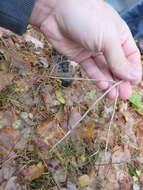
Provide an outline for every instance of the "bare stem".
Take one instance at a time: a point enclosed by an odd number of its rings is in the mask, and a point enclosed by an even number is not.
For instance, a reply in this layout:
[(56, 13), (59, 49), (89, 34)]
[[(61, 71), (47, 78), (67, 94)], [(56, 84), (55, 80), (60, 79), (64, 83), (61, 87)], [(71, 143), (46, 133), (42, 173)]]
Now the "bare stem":
[(107, 153), (109, 141), (110, 133), (112, 124), (115, 114), (116, 107), (119, 94), (118, 95), (118, 91), (117, 91), (115, 100), (114, 104), (113, 111), (110, 122), (109, 124), (107, 137), (105, 151), (105, 159), (107, 162), (108, 157), (107, 159)]
[(72, 127), (72, 129), (67, 132), (64, 137), (63, 137), (54, 145), (53, 146), (50, 151), (50, 152), (59, 145), (62, 141), (66, 139), (76, 127), (87, 115), (95, 106), (98, 102), (104, 98), (111, 90), (122, 83), (122, 81), (119, 81), (117, 82), (113, 85), (101, 96), (95, 101), (83, 115)]
[(81, 78), (77, 78), (69, 77), (64, 77), (52, 76), (48, 76), (48, 78), (55, 79), (68, 80), (74, 80), (87, 81), (96, 81), (103, 82), (101, 81), (106, 82), (110, 82), (115, 83), (118, 81), (111, 80), (97, 79)]

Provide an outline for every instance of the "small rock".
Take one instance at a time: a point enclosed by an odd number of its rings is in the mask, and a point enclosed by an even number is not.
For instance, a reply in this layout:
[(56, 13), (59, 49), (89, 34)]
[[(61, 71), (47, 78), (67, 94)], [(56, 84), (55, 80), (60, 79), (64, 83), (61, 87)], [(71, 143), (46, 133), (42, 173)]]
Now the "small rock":
[(139, 184), (134, 183), (133, 186), (133, 190), (141, 190)]
[(56, 182), (58, 183), (62, 183), (66, 181), (66, 174), (64, 170), (62, 169), (58, 169), (54, 174), (53, 176)]
[(28, 113), (26, 112), (21, 112), (20, 116), (21, 116), (22, 119), (26, 120), (28, 117)]
[(88, 186), (90, 183), (90, 179), (88, 175), (81, 175), (83, 176), (79, 177), (78, 182), (79, 180), (79, 186), (82, 187)]
[(29, 118), (32, 119), (33, 119), (33, 114), (31, 113), (29, 113)]
[(21, 112), (20, 116), (27, 124), (31, 126), (35, 124), (34, 122), (29, 119), (29, 114), (26, 112)]
[(18, 129), (22, 128), (22, 121), (20, 120), (16, 120), (12, 125), (14, 129)]

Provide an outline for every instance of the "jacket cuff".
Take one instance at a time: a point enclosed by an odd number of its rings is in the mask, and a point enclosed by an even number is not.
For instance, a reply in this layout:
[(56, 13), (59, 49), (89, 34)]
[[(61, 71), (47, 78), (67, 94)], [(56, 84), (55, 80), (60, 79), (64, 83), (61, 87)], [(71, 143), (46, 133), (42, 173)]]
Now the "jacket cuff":
[(21, 35), (26, 32), (27, 27), (30, 16), (31, 16), (32, 10), (34, 6), (36, 0), (2, 0), (4, 1), (0, 1), (0, 26), (10, 30), (17, 34)]

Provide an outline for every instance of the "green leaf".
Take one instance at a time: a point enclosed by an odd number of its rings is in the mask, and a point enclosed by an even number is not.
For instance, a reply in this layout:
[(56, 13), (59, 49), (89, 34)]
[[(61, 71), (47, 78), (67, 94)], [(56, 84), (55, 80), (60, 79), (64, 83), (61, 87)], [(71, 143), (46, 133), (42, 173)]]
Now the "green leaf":
[(141, 108), (143, 105), (142, 98), (138, 93), (134, 91), (132, 94), (132, 95), (129, 99), (129, 100), (135, 108)]
[(136, 170), (135, 167), (130, 164), (128, 166), (128, 171), (131, 177), (132, 176), (133, 178), (133, 176), (137, 176)]
[(88, 99), (94, 99), (96, 91), (94, 90), (89, 90), (91, 91), (87, 92), (86, 97)]
[(58, 101), (62, 104), (65, 104), (65, 100), (62, 93), (60, 91), (56, 91), (55, 93)]

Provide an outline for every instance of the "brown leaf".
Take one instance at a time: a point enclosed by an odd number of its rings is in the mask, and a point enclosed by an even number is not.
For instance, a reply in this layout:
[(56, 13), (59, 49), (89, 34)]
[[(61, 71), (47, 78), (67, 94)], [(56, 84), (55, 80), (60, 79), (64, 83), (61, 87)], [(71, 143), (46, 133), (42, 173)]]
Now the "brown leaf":
[(89, 138), (92, 138), (94, 134), (94, 125), (92, 123), (88, 123), (90, 124), (87, 124), (85, 132), (85, 136)]
[(42, 89), (42, 94), (45, 105), (47, 109), (47, 110), (51, 110), (55, 105), (55, 104), (57, 101), (57, 104), (59, 104), (57, 100), (56, 102), (55, 102), (55, 98), (52, 97), (54, 96), (51, 96), (53, 88), (49, 86), (46, 87)]
[(56, 158), (50, 158), (52, 159), (45, 160), (46, 165), (48, 168), (48, 169), (52, 171), (55, 170), (59, 169), (61, 166), (60, 160), (59, 160)]
[[(9, 156), (10, 157), (14, 155), (14, 152), (11, 150), (10, 150), (7, 148), (0, 146), (0, 163), (3, 163), (8, 157)], [(1, 142), (0, 141), (0, 143), (1, 143)], [(9, 147), (10, 147), (10, 146), (9, 145)]]
[(7, 190), (20, 190), (21, 189), (20, 185), (16, 182), (17, 178), (18, 177), (14, 176), (10, 178), (7, 183), (4, 189)]
[(36, 165), (37, 164), (34, 164), (28, 167), (30, 168), (27, 169), (27, 173), (25, 177), (26, 180), (31, 181), (40, 177), (41, 177), (44, 172), (45, 169), (43, 164), (44, 163), (40, 162)]
[(139, 146), (141, 152), (143, 153), (143, 120), (139, 121), (135, 127), (135, 131), (137, 139), (137, 142)]
[(12, 165), (12, 162), (8, 162), (10, 163), (6, 162), (8, 163), (2, 167), (2, 169), (3, 179), (6, 180), (10, 179), (12, 177), (16, 170), (15, 166)]
[[(112, 155), (112, 162), (115, 163), (120, 163), (124, 162), (129, 161), (131, 154), (130, 156), (130, 152), (128, 148), (124, 148), (120, 146), (116, 146), (115, 148), (114, 146), (114, 153)], [(117, 165), (113, 166), (116, 167), (116, 166)]]
[(8, 133), (10, 137), (11, 135), (12, 140), (15, 141), (17, 140), (20, 134), (19, 135), (19, 131), (14, 129), (14, 128), (10, 126), (6, 126), (2, 128), (4, 129), (2, 131), (6, 133), (7, 135)]
[(24, 61), (24, 60), (20, 54), (14, 49), (11, 48), (11, 49), (6, 48), (8, 49), (3, 49), (4, 53), (6, 57), (6, 60), (11, 62), (11, 64), (15, 67), (19, 69), (21, 69), (22, 72), (27, 72), (25, 71), (29, 72), (31, 69), (31, 64), (30, 66), (29, 62)]
[(81, 115), (77, 108), (73, 108), (69, 117), (68, 126), (71, 130), (73, 126), (81, 117)]
[(15, 112), (8, 110), (10, 111), (7, 111), (3, 112), (5, 111), (0, 111), (0, 128), (2, 128), (4, 126), (12, 126), (13, 123), (17, 120), (17, 116), (16, 116)]
[(40, 137), (41, 141), (39, 145), (42, 146), (40, 145), (45, 144), (48, 150), (52, 145), (53, 145), (64, 135), (65, 131), (60, 127), (59, 123), (55, 120), (51, 121), (46, 121), (37, 126), (36, 132), (39, 137)]
[(7, 149), (7, 150), (11, 150), (15, 144), (15, 142), (19, 139), (20, 135), (20, 132), (18, 130), (14, 129), (12, 129), (14, 128), (10, 126), (7, 126), (3, 127), (0, 131), (0, 144), (2, 145), (1, 148), (3, 147)]
[(11, 84), (14, 77), (14, 75), (12, 74), (6, 73), (1, 71), (0, 74), (0, 90), (1, 90), (6, 87), (6, 86)]

